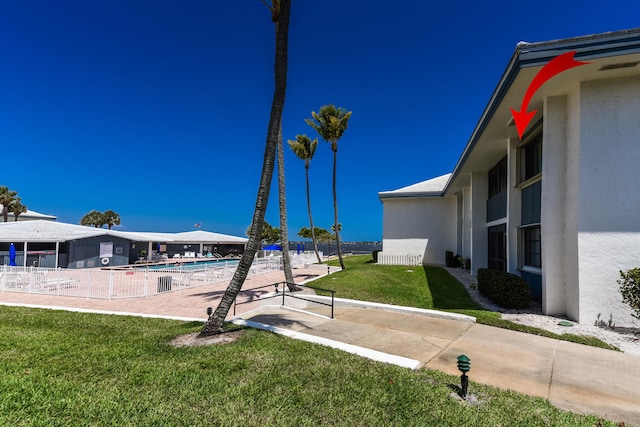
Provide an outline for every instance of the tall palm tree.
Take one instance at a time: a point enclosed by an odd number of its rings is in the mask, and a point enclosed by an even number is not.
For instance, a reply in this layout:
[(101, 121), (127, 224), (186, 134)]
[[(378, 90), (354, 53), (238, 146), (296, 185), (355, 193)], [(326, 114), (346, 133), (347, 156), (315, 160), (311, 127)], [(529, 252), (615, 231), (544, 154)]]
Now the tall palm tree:
[(280, 221), (280, 242), (282, 255), (283, 267), (285, 275), (285, 281), (290, 291), (302, 290), (295, 285), (290, 261), (288, 233), (286, 205), (286, 191), (285, 184), (284, 151), (282, 137), (282, 128), (278, 134), (277, 150), (278, 172), (279, 207)]
[(111, 230), (112, 226), (115, 225), (120, 225), (121, 223), (120, 215), (112, 210), (108, 210), (103, 213), (102, 214), (102, 221), (107, 225), (109, 230)]
[(282, 117), (285, 101), (288, 58), (287, 59), (289, 21), (291, 0), (273, 0), (270, 5), (266, 0), (261, 0), (270, 8), (272, 20), (275, 25), (275, 62), (274, 69), (275, 85), (265, 147), (261, 177), (252, 222), (251, 234), (245, 250), (232, 279), (227, 288), (218, 306), (209, 318), (200, 333), (201, 337), (222, 332), (223, 323), (233, 303), (245, 280), (259, 246), (262, 233), (262, 227), (269, 197), (270, 185), (272, 181), (278, 138), (281, 127)]
[(15, 199), (18, 192), (10, 190), (7, 186), (0, 186), (0, 203), (3, 207), (3, 216), (4, 222), (8, 222), (8, 218), (9, 208), (12, 203)]
[[(334, 213), (334, 224), (338, 224), (338, 211), (336, 185), (336, 171), (337, 161), (338, 141), (342, 136), (348, 125), (352, 112), (347, 112), (346, 109), (336, 107), (331, 104), (320, 107), (319, 113), (312, 112), (312, 119), (305, 119), (305, 122), (315, 129), (322, 138), (327, 142), (331, 144), (331, 148), (333, 152), (333, 191)], [(339, 230), (335, 229), (336, 242), (338, 249), (338, 255), (341, 268), (343, 271), (345, 268), (340, 247), (340, 243)]]
[(310, 231), (315, 253), (317, 257), (318, 263), (322, 263), (317, 246), (317, 241), (314, 228), (311, 209), (310, 198), (309, 171), (310, 162), (314, 155), (317, 147), (318, 139), (311, 140), (306, 134), (302, 135), (296, 135), (296, 141), (288, 140), (288, 144), (297, 157), (305, 162), (306, 189), (308, 213), (310, 224)]
[(15, 220), (17, 223), (19, 215), (26, 212), (27, 210), (27, 206), (23, 205), (21, 202), (21, 198), (17, 197), (16, 197), (9, 207), (9, 211), (14, 214)]

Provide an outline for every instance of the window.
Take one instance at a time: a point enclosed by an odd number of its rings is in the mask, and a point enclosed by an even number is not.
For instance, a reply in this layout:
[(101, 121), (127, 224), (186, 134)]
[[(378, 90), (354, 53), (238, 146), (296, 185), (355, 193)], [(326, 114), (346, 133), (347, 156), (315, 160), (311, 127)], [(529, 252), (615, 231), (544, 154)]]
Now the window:
[(489, 192), (488, 197), (490, 198), (493, 196), (498, 194), (506, 189), (507, 179), (507, 158), (506, 156), (498, 162), (488, 173), (488, 180)]
[(532, 139), (524, 148), (524, 169), (523, 180), (527, 180), (541, 173), (542, 171), (542, 133), (535, 135)]
[(505, 223), (500, 225), (491, 227), (488, 228), (488, 268), (497, 270), (506, 271), (506, 227)]
[(541, 260), (541, 234), (540, 225), (529, 227), (523, 229), (524, 245), (524, 265), (530, 267), (541, 268), (542, 265)]
[(487, 223), (505, 217), (507, 210), (507, 158), (505, 155), (488, 173), (488, 189), (487, 212)]

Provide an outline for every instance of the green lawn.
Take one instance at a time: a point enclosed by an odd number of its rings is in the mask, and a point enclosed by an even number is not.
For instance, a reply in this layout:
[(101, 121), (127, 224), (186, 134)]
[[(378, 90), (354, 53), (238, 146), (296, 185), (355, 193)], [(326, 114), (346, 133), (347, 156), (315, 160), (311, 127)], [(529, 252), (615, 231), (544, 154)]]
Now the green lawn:
[(615, 424), (558, 410), (543, 400), (472, 383), (469, 391), (479, 397), (479, 406), (464, 405), (450, 397), (460, 379), (427, 369), (415, 371), (372, 361), (332, 349), (256, 330), (247, 330), (244, 336), (234, 343), (206, 347), (174, 348), (168, 343), (178, 335), (199, 331), (201, 324), (164, 320), (0, 306), (0, 426), (13, 426), (344, 426), (587, 426)]
[[(499, 313), (482, 309), (469, 295), (463, 285), (441, 267), (429, 266), (425, 267), (419, 266), (384, 266), (375, 264), (370, 254), (344, 257), (346, 269), (314, 281), (310, 285), (336, 290), (336, 297), (429, 309), (458, 312), (476, 317), (478, 323), (584, 344), (614, 350), (620, 350), (596, 338), (570, 334), (559, 335), (537, 328), (521, 325), (502, 319)], [(339, 265), (337, 260), (331, 260), (330, 265)]]

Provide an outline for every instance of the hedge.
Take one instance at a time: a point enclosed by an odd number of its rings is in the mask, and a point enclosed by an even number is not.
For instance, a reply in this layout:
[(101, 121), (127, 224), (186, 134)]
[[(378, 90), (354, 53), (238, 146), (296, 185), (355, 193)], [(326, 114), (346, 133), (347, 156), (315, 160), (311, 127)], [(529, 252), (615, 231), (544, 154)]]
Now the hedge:
[(478, 290), (485, 296), (497, 304), (504, 308), (513, 308), (515, 309), (529, 307), (531, 296), (528, 284), (521, 278), (513, 274), (497, 270), (479, 269), (477, 277), (478, 279)]

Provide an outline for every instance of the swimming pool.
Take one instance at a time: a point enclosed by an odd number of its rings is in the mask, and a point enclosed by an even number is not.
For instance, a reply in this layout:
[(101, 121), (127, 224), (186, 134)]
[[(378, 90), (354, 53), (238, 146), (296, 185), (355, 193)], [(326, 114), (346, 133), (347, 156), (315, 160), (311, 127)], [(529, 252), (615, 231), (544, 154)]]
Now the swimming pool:
[(214, 267), (216, 268), (235, 267), (239, 264), (239, 259), (209, 259), (201, 261), (196, 261), (182, 262), (178, 260), (172, 261), (162, 264), (135, 267), (138, 268), (153, 270), (178, 270), (196, 271)]

